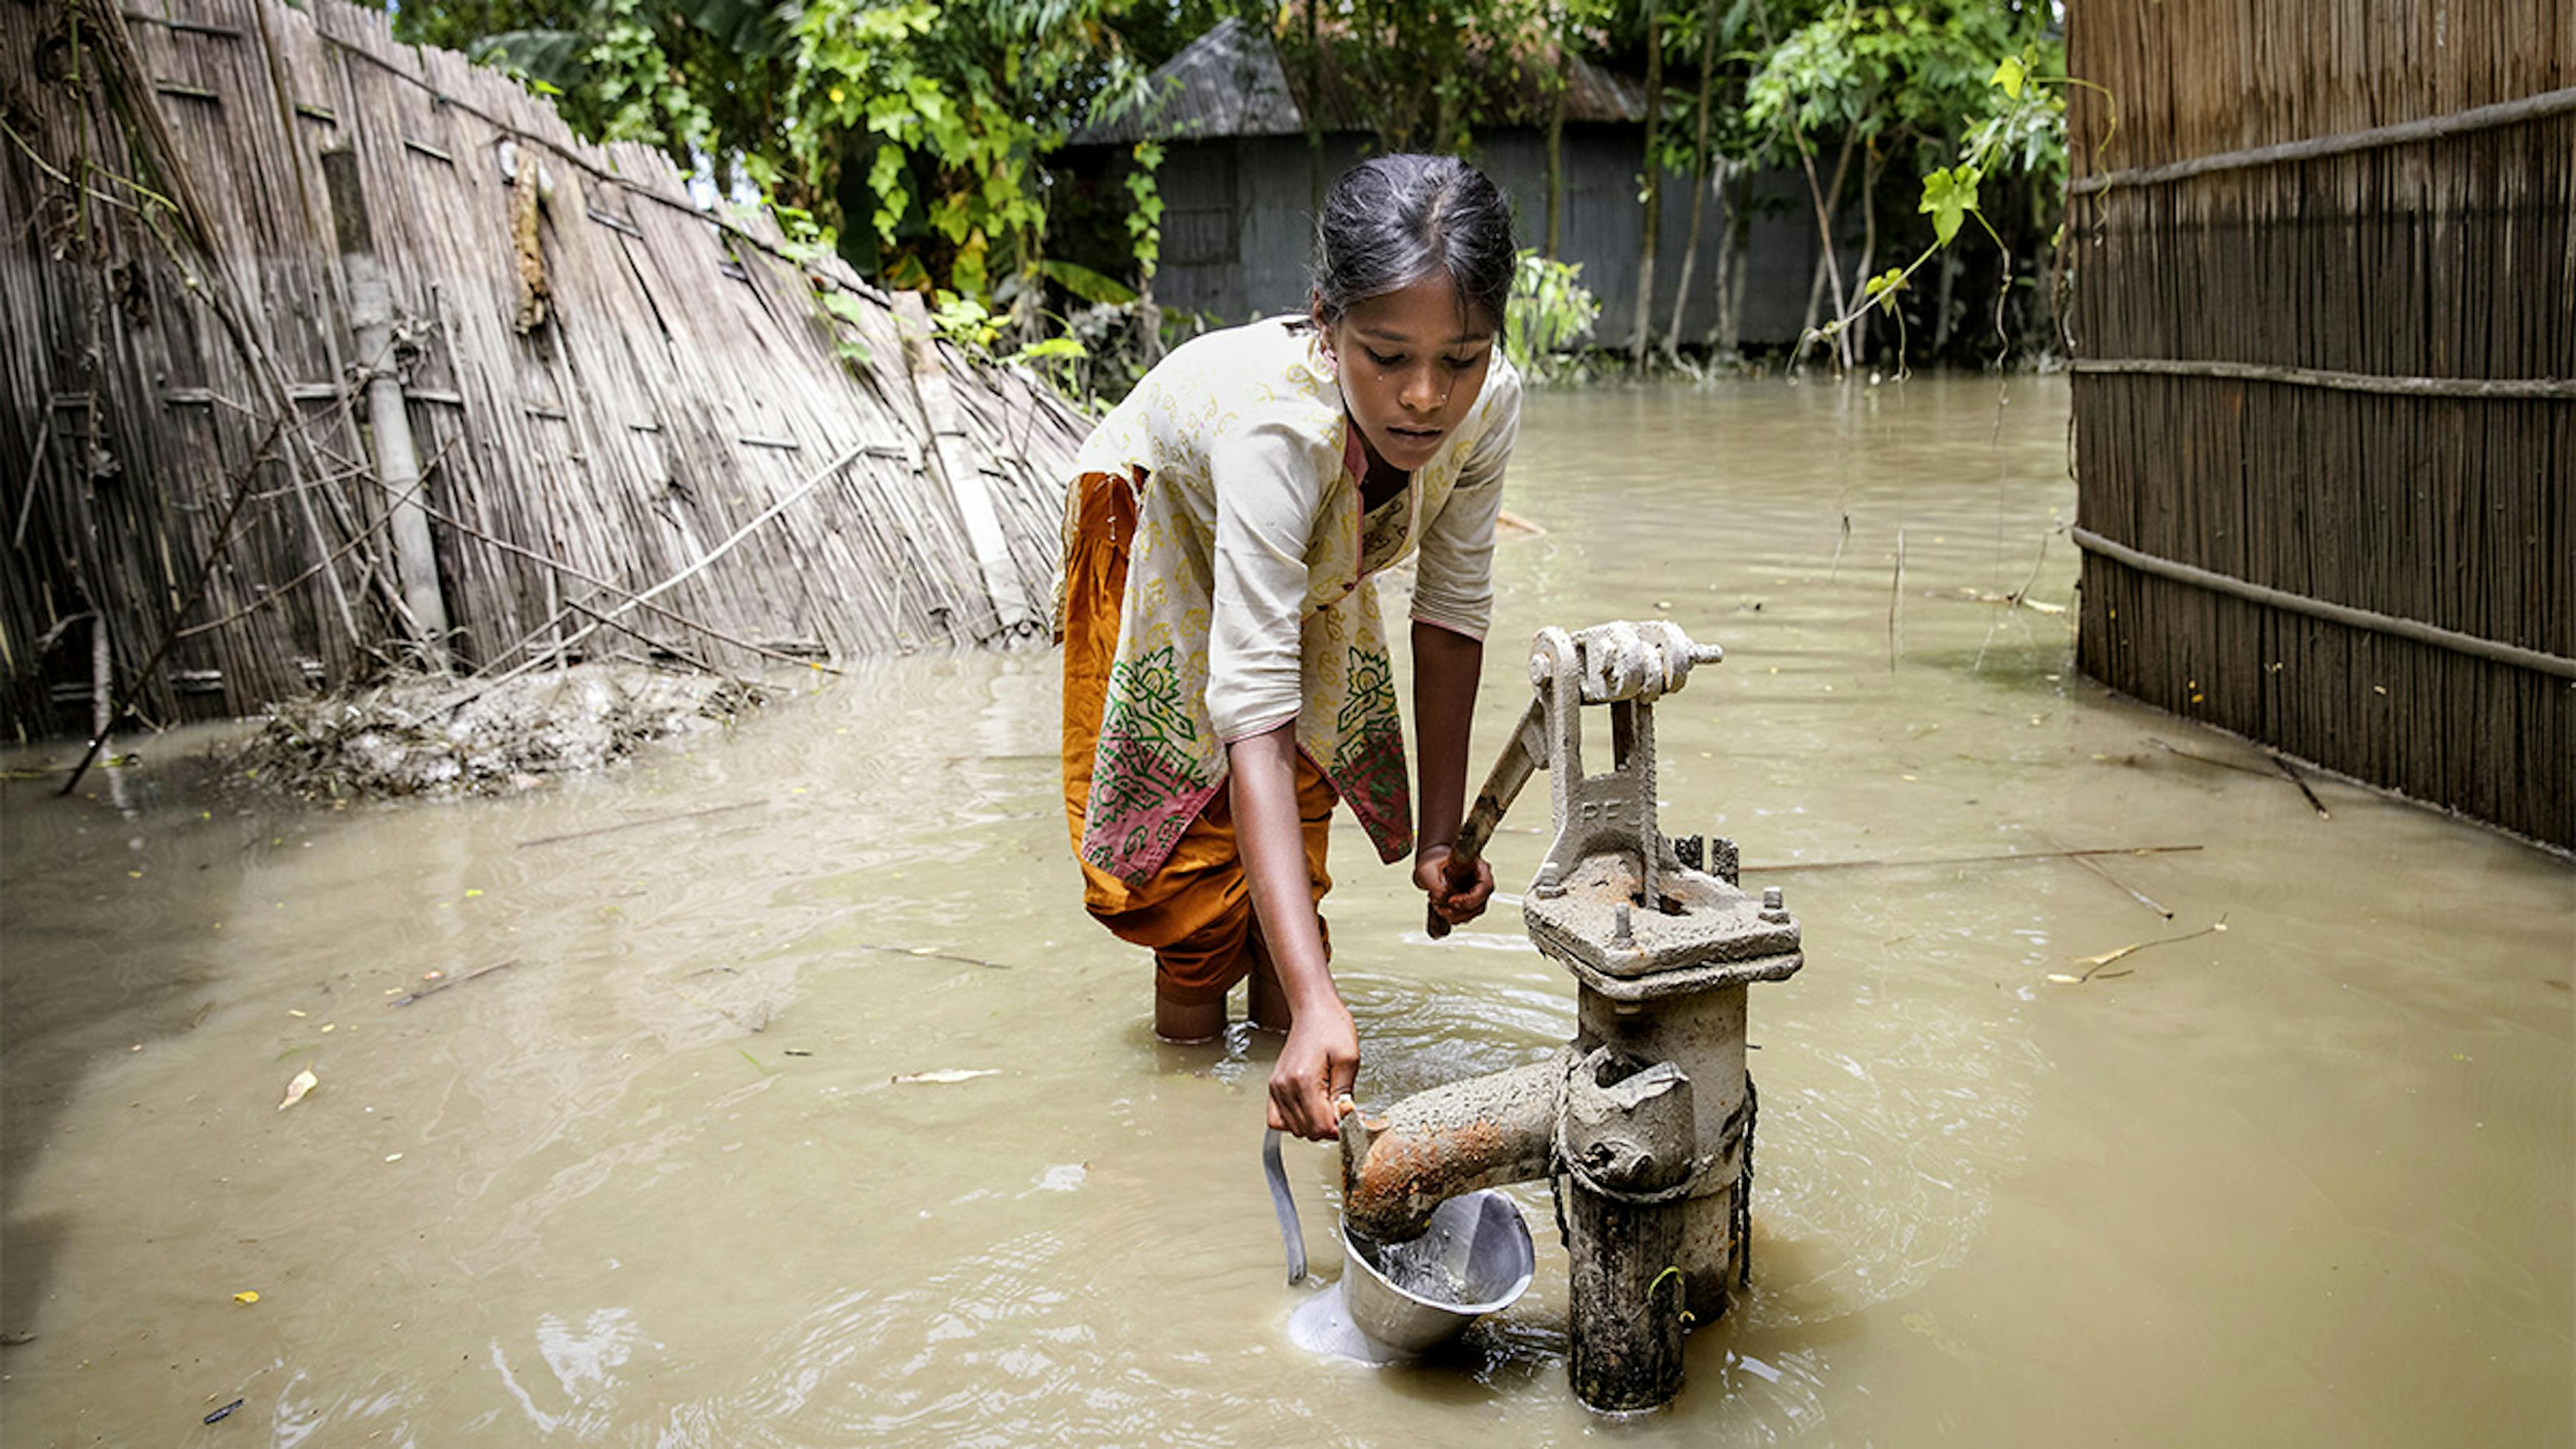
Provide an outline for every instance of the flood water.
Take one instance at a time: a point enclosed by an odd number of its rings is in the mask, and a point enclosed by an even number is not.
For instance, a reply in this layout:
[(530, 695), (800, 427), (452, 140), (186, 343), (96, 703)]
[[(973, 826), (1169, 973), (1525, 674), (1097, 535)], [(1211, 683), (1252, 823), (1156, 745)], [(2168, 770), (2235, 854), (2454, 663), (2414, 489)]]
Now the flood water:
[[(600, 777), (501, 800), (293, 810), (210, 789), (181, 738), (129, 741), (145, 761), (65, 803), (22, 781), (5, 793), (5, 1179), (0, 1192), (0, 1436), (40, 1444), (856, 1443), (1975, 1443), (2568, 1444), (2576, 1420), (2576, 869), (2530, 846), (2325, 778), (2310, 802), (2244, 743), (2107, 695), (2072, 672), (2072, 614), (1981, 600), (2018, 591), (2063, 609), (2075, 578), (2063, 381), (1924, 379), (1870, 391), (1769, 383), (1534, 396), (1514, 467), (1512, 507), (1550, 531), (1503, 545), (1476, 769), (1524, 698), (1524, 643), (1538, 626), (1666, 616), (1729, 651), (1659, 710), (1665, 829), (1740, 840), (1751, 885), (1780, 884), (1806, 932), (1805, 971), (1750, 994), (1759, 1117), (1753, 1288), (1690, 1342), (1687, 1389), (1670, 1412), (1619, 1424), (1587, 1416), (1565, 1388), (1565, 1264), (1543, 1188), (1518, 1189), (1541, 1254), (1530, 1294), (1433, 1365), (1375, 1369), (1302, 1355), (1258, 1156), (1270, 1040), (1169, 1048), (1149, 1035), (1149, 966), (1082, 916), (1058, 793), (1053, 656), (919, 657), (868, 663), (739, 725)], [(1400, 869), (1379, 868), (1345, 816), (1335, 835), (1335, 968), (1362, 1030), (1364, 1103), (1536, 1058), (1572, 1032), (1572, 983), (1526, 945), (1509, 907), (1435, 946)], [(1338, 1274), (1327, 1149), (1288, 1155), (1319, 1278)], [(1532, 789), (1493, 852), (1507, 892), (1535, 867), (1547, 797)], [(2081, 863), (1954, 858), (2118, 846), (2198, 847)]]

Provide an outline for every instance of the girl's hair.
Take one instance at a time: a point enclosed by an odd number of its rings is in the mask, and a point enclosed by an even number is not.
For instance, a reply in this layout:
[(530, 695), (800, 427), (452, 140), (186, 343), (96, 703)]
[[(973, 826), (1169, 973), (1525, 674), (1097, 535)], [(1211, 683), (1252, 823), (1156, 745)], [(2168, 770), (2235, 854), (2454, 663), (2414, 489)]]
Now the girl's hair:
[(1499, 329), (1517, 266), (1509, 203), (1494, 183), (1477, 168), (1454, 157), (1401, 154), (1371, 158), (1345, 172), (1330, 189), (1316, 224), (1312, 266), (1313, 295), (1324, 322), (1334, 322), (1352, 305), (1402, 288), (1437, 271), (1446, 272), (1469, 309)]

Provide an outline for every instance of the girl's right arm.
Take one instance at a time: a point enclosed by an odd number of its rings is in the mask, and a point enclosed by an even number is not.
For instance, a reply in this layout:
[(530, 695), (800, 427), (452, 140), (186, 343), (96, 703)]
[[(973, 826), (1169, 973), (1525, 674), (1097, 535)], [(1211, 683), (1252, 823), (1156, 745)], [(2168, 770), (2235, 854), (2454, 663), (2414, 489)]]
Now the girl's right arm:
[(1332, 979), (1314, 906), (1296, 793), (1297, 750), (1292, 722), (1236, 740), (1228, 747), (1231, 804), (1238, 845), (1260, 929), (1292, 1014), (1289, 1035), (1280, 1052), (1269, 1085), (1268, 1125), (1314, 1139), (1332, 1138), (1338, 1127), (1333, 1098), (1352, 1089), (1360, 1060), (1355, 1025)]

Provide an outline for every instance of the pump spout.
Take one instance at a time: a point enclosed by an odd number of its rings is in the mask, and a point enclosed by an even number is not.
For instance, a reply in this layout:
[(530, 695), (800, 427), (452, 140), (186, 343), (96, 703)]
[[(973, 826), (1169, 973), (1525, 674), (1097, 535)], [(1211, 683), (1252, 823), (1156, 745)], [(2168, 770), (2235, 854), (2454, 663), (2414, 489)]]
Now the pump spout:
[(1441, 1202), (1465, 1192), (1545, 1177), (1566, 1068), (1562, 1051), (1533, 1064), (1425, 1090), (1395, 1103), (1380, 1120), (1353, 1113), (1343, 1118), (1344, 1215), (1353, 1230), (1381, 1243), (1418, 1237)]

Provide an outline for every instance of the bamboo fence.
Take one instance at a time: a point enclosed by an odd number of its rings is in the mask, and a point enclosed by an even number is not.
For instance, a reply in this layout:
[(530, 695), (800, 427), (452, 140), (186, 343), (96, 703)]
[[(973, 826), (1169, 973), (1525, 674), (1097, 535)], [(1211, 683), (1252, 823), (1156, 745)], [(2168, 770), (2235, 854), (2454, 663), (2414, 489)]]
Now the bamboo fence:
[(2082, 576), (2080, 666), (2119, 690), (2344, 773), (2560, 846), (2576, 846), (2576, 13), (2560, 0), (2086, 0), (2069, 12), (2070, 73), (2109, 92), (2072, 91), (2075, 413)]
[[(151, 721), (233, 713), (434, 651), (487, 675), (573, 652), (635, 650), (727, 670), (920, 646), (1042, 638), (1063, 481), (1087, 424), (1026, 373), (977, 361), (934, 336), (916, 296), (878, 293), (832, 258), (804, 254), (765, 212), (705, 212), (658, 151), (579, 142), (544, 101), (453, 53), (396, 44), (383, 15), (334, 0), (155, 0), (150, 11), (72, 0), (0, 26), (0, 325), (0, 471), (9, 565), (0, 579), (0, 710), (19, 739), (87, 725), (106, 686)], [(340, 234), (357, 212), (391, 286), (391, 341), (360, 357)], [(448, 632), (427, 642), (389, 541), (407, 504), (425, 511)], [(366, 395), (387, 376), (422, 465), (417, 486), (396, 487)]]

